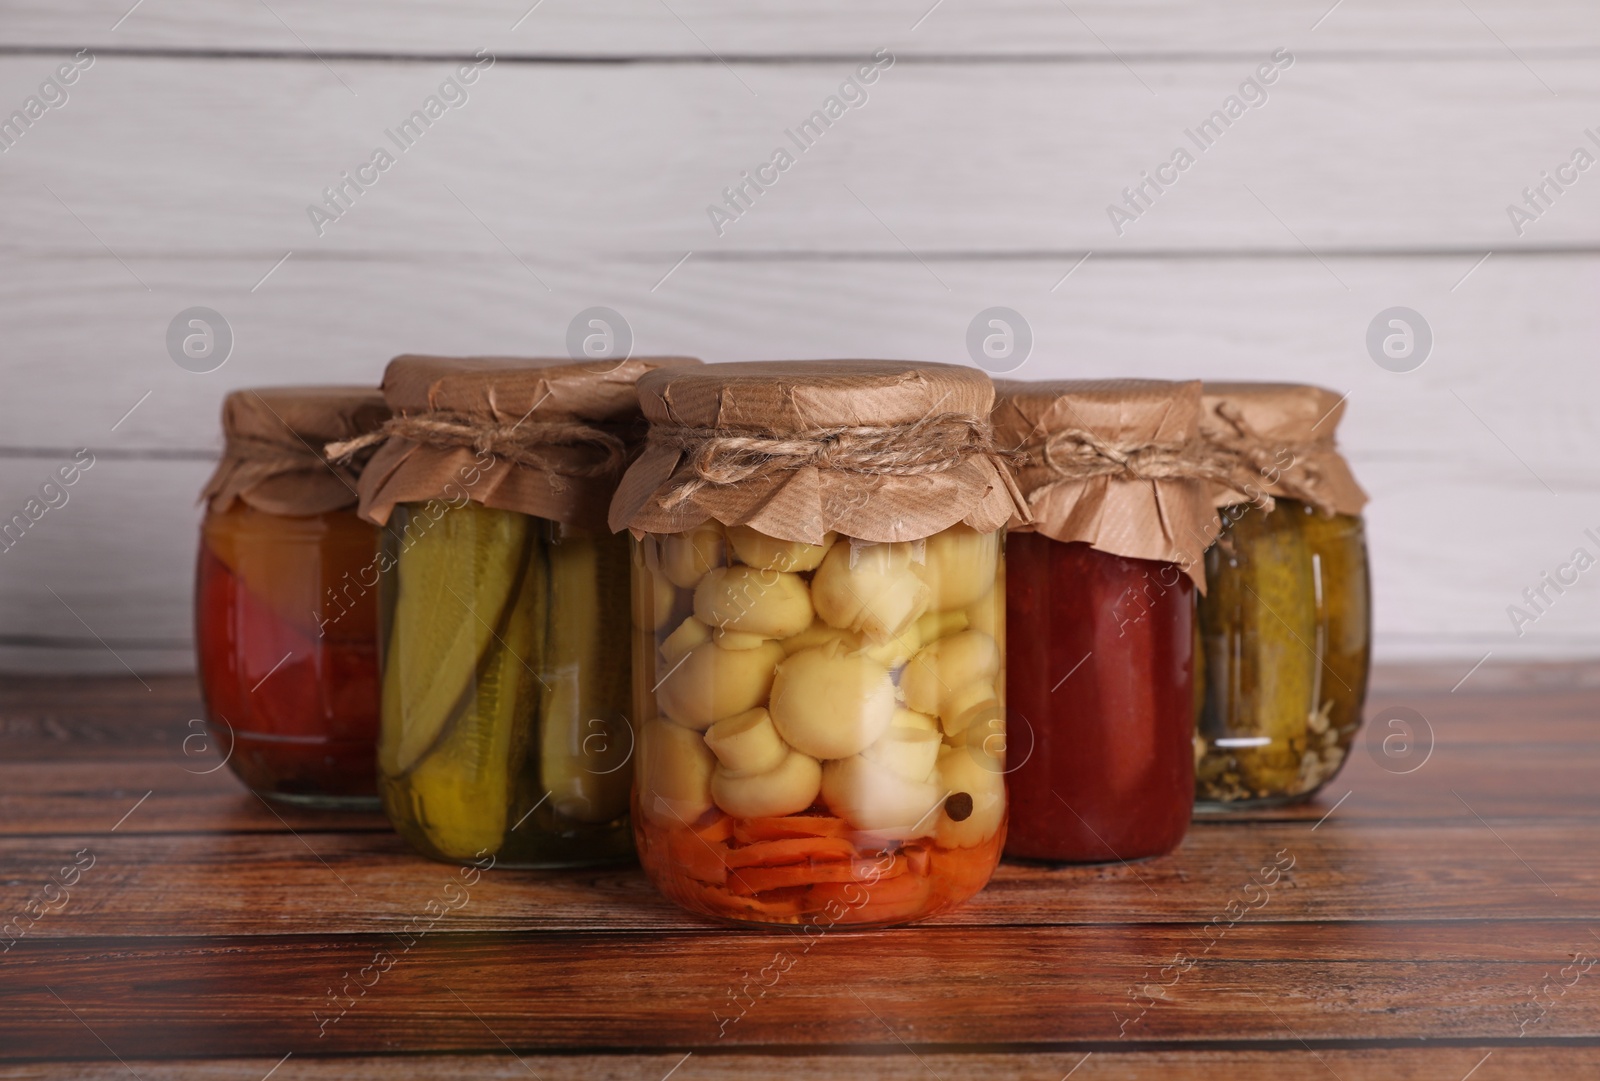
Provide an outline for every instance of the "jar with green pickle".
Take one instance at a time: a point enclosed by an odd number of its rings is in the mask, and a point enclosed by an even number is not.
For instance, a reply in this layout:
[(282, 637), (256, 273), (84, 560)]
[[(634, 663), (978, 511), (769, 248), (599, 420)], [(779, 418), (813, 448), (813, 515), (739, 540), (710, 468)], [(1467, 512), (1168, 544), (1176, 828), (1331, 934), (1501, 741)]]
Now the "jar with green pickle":
[(1214, 811), (1291, 803), (1311, 797), (1342, 769), (1360, 726), (1370, 667), (1370, 584), (1362, 509), (1366, 498), (1333, 441), (1344, 403), (1336, 392), (1307, 385), (1209, 383), (1204, 386), (1202, 435), (1217, 448), (1242, 458), (1255, 483), (1216, 496), (1222, 531), (1205, 555), (1206, 594), (1197, 601), (1196, 758), (1197, 810)]
[(377, 753), (380, 795), (394, 827), (417, 852), (435, 859), (465, 863), (493, 855), (497, 866), (554, 867), (611, 863), (632, 857), (628, 810), (634, 748), (629, 655), (629, 559), (627, 541), (604, 527), (604, 512), (641, 426), (633, 383), (640, 374), (678, 358), (634, 359), (613, 366), (538, 359), (406, 357), (391, 361), (382, 387), (394, 416), (377, 436), (383, 441), (362, 476), (362, 514), (384, 527), (378, 566), (381, 714)]

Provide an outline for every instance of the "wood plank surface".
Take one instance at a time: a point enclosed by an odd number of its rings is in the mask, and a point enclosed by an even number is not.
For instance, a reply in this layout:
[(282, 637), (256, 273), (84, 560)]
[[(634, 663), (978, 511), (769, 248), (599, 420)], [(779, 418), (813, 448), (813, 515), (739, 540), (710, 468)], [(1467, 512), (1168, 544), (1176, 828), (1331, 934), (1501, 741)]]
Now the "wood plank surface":
[[(448, 264), (288, 260), (254, 295), (248, 290), (283, 252), (253, 260), (133, 262), (155, 300), (113, 258), (42, 260), (26, 281), (1, 289), (0, 323), (13, 347), (0, 356), (0, 377), (8, 381), (7, 445), (43, 448), (0, 460), (0, 511), (15, 512), (78, 446), (101, 455), (61, 509), (51, 511), (0, 560), (0, 662), (110, 671), (125, 671), (46, 586), (75, 611), (139, 673), (187, 668), (196, 495), (210, 467), (222, 394), (237, 387), (298, 380), (375, 380), (388, 356), (407, 350), (561, 353), (561, 329), (589, 302), (607, 302), (630, 319), (640, 351), (699, 351), (710, 360), (771, 355), (774, 312), (784, 312), (783, 348), (797, 355), (912, 355), (963, 363), (965, 326), (988, 303), (1012, 305), (1034, 326), (1035, 354), (1018, 374), (1038, 378), (1116, 373), (1162, 377), (1285, 378), (1285, 357), (1351, 394), (1341, 438), (1373, 500), (1368, 512), (1376, 589), (1376, 638), (1381, 657), (1572, 657), (1600, 653), (1600, 625), (1591, 591), (1574, 591), (1517, 637), (1506, 610), (1581, 544), (1599, 552), (1584, 530), (1600, 530), (1600, 491), (1590, 464), (1600, 452), (1600, 429), (1587, 421), (1587, 352), (1600, 335), (1600, 309), (1589, 301), (1600, 282), (1600, 258), (1493, 257), (1452, 293), (1475, 258), (1335, 260), (1340, 275), (1356, 289), (1349, 295), (1313, 260), (1090, 260), (1051, 294), (1072, 260), (936, 262), (949, 294), (914, 261), (751, 264), (688, 261), (652, 294), (673, 260), (613, 274), (592, 266), (547, 295), (506, 255)], [(1405, 377), (1380, 370), (1366, 355), (1361, 336), (1378, 309), (1405, 300), (1433, 322), (1441, 355)], [(168, 360), (161, 337), (174, 313), (196, 302), (214, 306), (235, 324), (237, 354), (217, 372), (198, 377)], [(1494, 509), (1476, 516), (1469, 541), (1457, 526), (1462, 507)], [(46, 649), (3, 651), (26, 635)]]
[(888, 44), (916, 53), (1009, 56), (1056, 53), (1115, 63), (1111, 50), (1132, 60), (1143, 54), (1218, 53), (1304, 40), (1313, 48), (1413, 55), (1464, 50), (1485, 53), (1501, 48), (1496, 36), (1518, 51), (1600, 47), (1581, 0), (1550, 0), (1521, 6), (1508, 0), (1477, 0), (1469, 10), (1447, 0), (1414, 0), (1405, 4), (1357, 4), (1330, 14), (1328, 5), (1247, 0), (1186, 3), (1175, 0), (1083, 0), (1065, 10), (1053, 0), (1015, 0), (1005, 5), (906, 3), (901, 0), (825, 0), (801, 6), (767, 0), (677, 0), (669, 7), (642, 0), (461, 0), (444, 7), (417, 0), (347, 0), (335, 6), (307, 0), (277, 0), (268, 11), (253, 5), (219, 5), (180, 0), (129, 13), (119, 0), (33, 0), (14, 4), (8, 27), (11, 44), (140, 48), (340, 52), (385, 55), (473, 51), (482, 46), (540, 56), (677, 57), (715, 62), (712, 53), (725, 57), (853, 53)]
[[(1359, 1049), (1294, 1047), (1277, 1050), (1072, 1050), (1005, 1053), (918, 1051), (890, 1048), (851, 1054), (786, 1055), (695, 1051), (648, 1054), (613, 1054), (598, 1058), (526, 1053), (514, 1056), (498, 1053), (463, 1056), (409, 1055), (402, 1060), (405, 1077), (419, 1081), (442, 1081), (467, 1076), (485, 1079), (526, 1079), (531, 1073), (546, 1081), (649, 1081), (669, 1075), (678, 1081), (746, 1081), (751, 1078), (781, 1078), (785, 1081), (832, 1081), (839, 1078), (873, 1077), (889, 1081), (926, 1081), (927, 1077), (1033, 1081), (1070, 1076), (1076, 1081), (1300, 1081), (1304, 1079), (1350, 1081), (1445, 1081), (1471, 1075), (1473, 1081), (1524, 1081), (1529, 1078), (1577, 1078), (1600, 1070), (1600, 1049), (1578, 1046), (1534, 1047), (1499, 1044), (1448, 1045), (1422, 1050), (1410, 1048)], [(395, 1057), (218, 1059), (151, 1062), (0, 1065), (0, 1077), (13, 1081), (125, 1081), (129, 1072), (181, 1081), (256, 1081), (275, 1067), (274, 1081), (391, 1081), (399, 1070)]]
[[(823, 934), (808, 952), (799, 933), (747, 931), (440, 934), (406, 949), (396, 937), (311, 935), (19, 942), (6, 958), (0, 1029), (8, 1057), (44, 1057), (81, 1041), (85, 1023), (119, 1056), (447, 1051), (491, 1048), (497, 1038), (513, 1048), (558, 1049), (731, 1046), (1020, 1047), (1080, 1041), (1185, 1042), (1308, 1040), (1326, 1041), (1515, 1039), (1521, 1007), (1578, 952), (1595, 957), (1595, 939), (1572, 921), (1291, 923), (1239, 926), (1206, 951), (1194, 925), (1119, 924), (1112, 927), (917, 928), (904, 931)], [(1600, 1030), (1600, 996), (1580, 983), (1548, 1010), (1535, 1031), (1543, 1039), (1593, 1038)], [(794, 958), (787, 972), (739, 1013), (738, 993), (784, 950)], [(1169, 985), (1158, 971), (1182, 951), (1205, 956)], [(1158, 998), (1141, 1014), (1139, 993)]]
[[(315, 61), (252, 63), (204, 57), (179, 62), (109, 54), (81, 73), (65, 106), (48, 112), (6, 153), (8, 254), (104, 255), (102, 242), (134, 268), (150, 257), (260, 253), (260, 277), (288, 249), (305, 257), (492, 258), (501, 265), (507, 244), (556, 289), (566, 262), (644, 255), (660, 278), (686, 251), (920, 253), (1271, 252), (1279, 254), (1446, 251), (1474, 260), (1489, 250), (1594, 249), (1600, 242), (1600, 202), (1580, 179), (1520, 231), (1505, 210), (1546, 172), (1571, 161), (1600, 112), (1600, 65), (1568, 55), (1539, 62), (1553, 95), (1512, 58), (1391, 61), (1310, 57), (1280, 68), (1261, 106), (1244, 110), (1209, 147), (1188, 137), (1274, 50), (1255, 56), (1141, 64), (1148, 90), (1118, 65), (909, 65), (882, 68), (861, 106), (844, 109), (809, 149), (785, 135), (823, 105), (855, 67), (850, 61), (748, 66), (738, 78), (721, 66), (493, 65), (415, 140), (387, 136), (434, 94), (456, 65), (361, 61), (338, 77)], [(783, 146), (794, 159), (734, 223), (715, 226), (705, 209)], [(1195, 158), (1133, 223), (1115, 224), (1106, 209), (1182, 146)], [(394, 158), (333, 222), (313, 223), (306, 209), (383, 147)], [(24, 101), (60, 58), (0, 56), (0, 102)]]
[[(1346, 1077), (1525, 1076), (1592, 1070), (1600, 1009), (1588, 969), (1600, 954), (1600, 877), (1590, 857), (1600, 836), (1594, 719), (1600, 688), (1596, 667), (1487, 668), (1464, 681), (1449, 667), (1379, 670), (1375, 698), (1408, 702), (1431, 718), (1437, 743), (1422, 768), (1396, 775), (1363, 750), (1317, 803), (1229, 820), (1201, 819), (1176, 855), (1131, 865), (1073, 868), (1008, 862), (969, 906), (921, 926), (870, 933), (715, 928), (672, 907), (631, 867), (544, 874), (491, 870), (462, 907), (415, 933), (449, 868), (410, 856), (375, 816), (274, 813), (236, 787), (212, 751), (182, 753), (194, 688), (189, 680), (8, 680), (0, 698), (0, 905), (19, 912), (62, 863), (94, 857), (67, 897), (0, 952), (0, 1077), (102, 1076), (102, 1067), (173, 1077), (287, 1076), (360, 1078), (397, 1069), (408, 1076), (501, 1076), (508, 1066), (550, 1077), (628, 1077), (680, 1067), (682, 1076), (906, 1076), (913, 1066), (943, 1075), (1128, 1077), (1309, 1076), (1313, 1067)], [(1282, 852), (1295, 862), (1257, 908), (1234, 906), (1258, 865)], [(767, 987), (760, 971), (786, 950), (793, 962)]]

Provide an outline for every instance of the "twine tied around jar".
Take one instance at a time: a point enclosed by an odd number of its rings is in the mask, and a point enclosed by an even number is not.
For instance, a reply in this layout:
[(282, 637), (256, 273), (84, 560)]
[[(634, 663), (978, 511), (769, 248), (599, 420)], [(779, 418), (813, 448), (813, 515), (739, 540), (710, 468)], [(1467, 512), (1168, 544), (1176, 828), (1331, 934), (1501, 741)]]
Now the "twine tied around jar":
[[(621, 436), (590, 424), (571, 421), (497, 423), (455, 414), (432, 413), (419, 415), (393, 417), (377, 430), (349, 440), (327, 444), (325, 451), (331, 461), (342, 462), (391, 438), (400, 438), (435, 447), (463, 447), (553, 474), (585, 478), (606, 476), (620, 471), (627, 459), (627, 444)], [(603, 455), (599, 461), (581, 465), (559, 460), (549, 452), (556, 447), (594, 447)]]
[(1024, 443), (1020, 449), (1028, 463), (1048, 468), (1057, 475), (1040, 487), (1110, 475), (1125, 480), (1178, 480), (1197, 479), (1216, 483), (1251, 500), (1260, 499), (1264, 509), (1272, 510), (1273, 499), (1262, 492), (1258, 497), (1249, 495), (1251, 463), (1237, 450), (1216, 445), (1197, 437), (1180, 443), (1128, 442), (1106, 439), (1082, 427), (1052, 431), (1048, 437)]
[(1007, 460), (1017, 455), (995, 447), (989, 422), (966, 413), (939, 413), (908, 424), (879, 426), (832, 426), (778, 434), (766, 434), (753, 430), (652, 425), (649, 442), (686, 453), (690, 475), (679, 480), (660, 504), (668, 509), (678, 506), (706, 487), (733, 485), (763, 473), (791, 471), (806, 466), (861, 475), (908, 477), (943, 473), (978, 455)]
[[(1235, 431), (1237, 437), (1224, 443), (1212, 443), (1221, 451), (1237, 458), (1242, 466), (1255, 471), (1266, 485), (1276, 490), (1279, 495), (1308, 503), (1325, 516), (1335, 513), (1334, 501), (1326, 485), (1319, 462), (1320, 456), (1332, 449), (1332, 436), (1301, 443), (1275, 443), (1258, 433), (1245, 419), (1242, 410), (1228, 402), (1219, 402), (1213, 411)], [(1278, 456), (1287, 451), (1292, 459), (1288, 465), (1279, 465)], [(1268, 474), (1275, 474), (1275, 479), (1267, 480)]]

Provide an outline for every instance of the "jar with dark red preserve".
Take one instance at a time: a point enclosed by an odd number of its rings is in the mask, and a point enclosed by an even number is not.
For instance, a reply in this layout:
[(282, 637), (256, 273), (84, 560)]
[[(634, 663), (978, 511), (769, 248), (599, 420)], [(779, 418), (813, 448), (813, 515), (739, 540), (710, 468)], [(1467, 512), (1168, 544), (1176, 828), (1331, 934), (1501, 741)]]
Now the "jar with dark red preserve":
[(325, 442), (359, 436), (381, 425), (390, 414), (376, 389), (336, 386), (247, 389), (228, 394), (222, 411), (226, 450), (203, 495), (208, 507), (201, 529), (196, 586), (196, 652), (207, 723), (230, 768), (256, 793), (277, 799), (320, 806), (376, 809), (375, 743), (380, 715), (376, 640), (378, 532), (356, 515), (359, 465), (331, 465), (319, 452)]
[(994, 420), (997, 444), (1021, 451), (1017, 474), (1034, 522), (1011, 528), (1006, 561), (1007, 606), (1008, 788), (1013, 811), (1005, 852), (1010, 856), (1067, 862), (1123, 861), (1166, 854), (1181, 842), (1191, 818), (1194, 777), (1193, 751), (1194, 593), (1203, 583), (1202, 556), (1215, 533), (1207, 480), (1225, 471), (1198, 440), (1200, 383), (1118, 380), (1091, 382), (999, 382)]

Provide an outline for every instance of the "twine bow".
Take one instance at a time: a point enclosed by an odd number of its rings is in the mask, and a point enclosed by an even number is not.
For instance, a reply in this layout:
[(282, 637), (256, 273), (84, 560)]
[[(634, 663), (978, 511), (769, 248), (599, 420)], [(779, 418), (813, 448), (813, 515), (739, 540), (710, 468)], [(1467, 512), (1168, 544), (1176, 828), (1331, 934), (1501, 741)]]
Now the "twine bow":
[(706, 487), (732, 485), (762, 474), (786, 472), (809, 466), (828, 471), (881, 476), (918, 476), (945, 472), (978, 455), (1004, 459), (1014, 455), (996, 448), (988, 422), (967, 414), (942, 412), (909, 424), (884, 426), (832, 426), (774, 435), (745, 430), (652, 425), (649, 442), (685, 453), (689, 472), (661, 502), (666, 509), (676, 507)]
[[(1196, 438), (1179, 443), (1125, 442), (1106, 439), (1084, 428), (1054, 430), (1048, 437), (1027, 443), (1021, 448), (1029, 463), (1045, 466), (1056, 475), (1041, 487), (1102, 476), (1113, 476), (1127, 480), (1199, 479), (1212, 482), (1252, 499), (1245, 487), (1251, 477), (1251, 467), (1240, 453)], [(1269, 510), (1271, 497), (1262, 496)]]
[[(377, 430), (349, 440), (327, 444), (325, 451), (331, 461), (342, 462), (391, 438), (400, 438), (435, 447), (466, 447), (523, 465), (571, 477), (600, 477), (618, 472), (627, 459), (627, 446), (622, 437), (593, 425), (568, 421), (497, 423), (458, 415), (431, 413), (413, 416), (394, 416)], [(600, 453), (600, 459), (585, 465), (559, 460), (551, 451), (554, 447), (592, 447)]]
[[(1259, 487), (1272, 487), (1282, 496), (1311, 504), (1323, 515), (1334, 514), (1333, 498), (1327, 490), (1319, 456), (1331, 446), (1331, 438), (1295, 444), (1274, 443), (1257, 432), (1245, 419), (1242, 411), (1231, 402), (1219, 402), (1214, 412), (1233, 429), (1236, 437), (1216, 446), (1234, 456), (1260, 479)], [(1290, 454), (1291, 461), (1285, 466), (1277, 460), (1284, 451)]]

